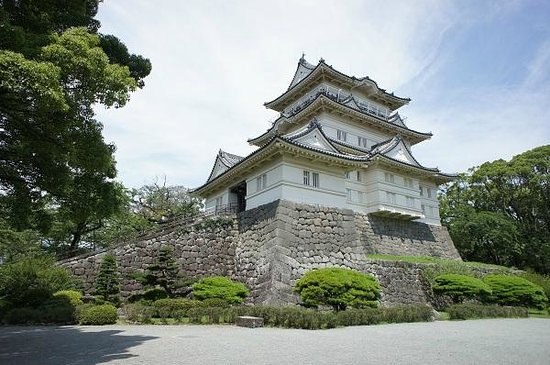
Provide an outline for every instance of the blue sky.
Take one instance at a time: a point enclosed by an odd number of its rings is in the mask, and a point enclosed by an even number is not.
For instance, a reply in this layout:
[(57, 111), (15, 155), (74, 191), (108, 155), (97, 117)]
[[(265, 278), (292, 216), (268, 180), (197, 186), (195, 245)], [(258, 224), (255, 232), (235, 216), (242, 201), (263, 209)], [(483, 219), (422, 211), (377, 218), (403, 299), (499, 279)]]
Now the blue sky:
[(425, 166), (436, 166), (446, 172), (460, 172), (489, 160), (511, 157), (533, 147), (550, 143), (550, 122), (547, 117), (550, 95), (550, 2), (541, 0), (523, 1), (276, 1), (185, 1), (107, 0), (100, 7), (98, 17), (102, 24), (101, 32), (118, 35), (130, 49), (151, 59), (154, 70), (146, 80), (146, 87), (134, 94), (129, 104), (121, 109), (98, 110), (98, 119), (104, 123), (106, 140), (116, 143), (119, 178), (126, 186), (138, 187), (166, 174), (169, 184), (195, 187), (205, 182), (219, 148), (243, 156), (254, 150), (245, 141), (264, 132), (278, 114), (263, 107), (263, 102), (271, 100), (287, 88), (302, 52), (314, 64), (322, 57), (337, 69), (350, 75), (369, 76), (385, 89), (413, 100), (399, 111), (412, 129), (434, 132), (434, 138), (414, 147), (412, 152)]

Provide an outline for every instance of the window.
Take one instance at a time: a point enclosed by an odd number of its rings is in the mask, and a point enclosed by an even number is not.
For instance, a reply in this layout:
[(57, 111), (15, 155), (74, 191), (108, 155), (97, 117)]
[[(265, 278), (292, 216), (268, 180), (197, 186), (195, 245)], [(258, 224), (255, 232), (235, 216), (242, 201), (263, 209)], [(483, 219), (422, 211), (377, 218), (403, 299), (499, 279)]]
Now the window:
[(217, 209), (221, 208), (223, 200), (223, 197), (217, 197), (216, 200), (216, 204), (215, 202), (216, 208)]
[(421, 207), (422, 213), (425, 217), (426, 215), (426, 209), (425, 205), (422, 204)]
[(432, 197), (432, 189), (428, 188), (426, 189), (427, 191), (427, 197), (430, 198)]
[(364, 195), (362, 191), (358, 191), (357, 193), (358, 197), (358, 201), (359, 203), (363, 203), (364, 201)]
[(413, 180), (410, 178), (404, 178), (404, 183), (405, 187), (412, 188), (413, 188)]
[(347, 132), (341, 130), (337, 130), (337, 139), (343, 141), (347, 141)]
[(313, 184), (311, 184), (315, 187), (319, 187), (319, 174), (315, 172), (313, 172), (312, 175)]
[(312, 172), (304, 170), (303, 173), (303, 184), (307, 186), (319, 187), (320, 180), (319, 177), (319, 173), (315, 172)]
[(361, 172), (359, 171), (357, 171), (356, 174), (357, 181), (361, 182), (362, 181)]
[(435, 216), (434, 211), (434, 207), (430, 206), (428, 206), (428, 214), (430, 217), (434, 217)]
[(256, 180), (256, 187), (257, 187), (256, 191), (259, 191), (266, 188), (267, 178), (266, 174), (261, 174), (263, 175), (258, 176)]
[(358, 136), (358, 146), (365, 148), (367, 148), (368, 143), (366, 138)]
[(351, 189), (346, 189), (347, 199), (349, 201), (353, 200), (352, 199)]
[(308, 171), (303, 171), (303, 184), (307, 186), (311, 185), (310, 184), (310, 172)]
[(394, 193), (386, 192), (386, 201), (391, 204), (396, 204), (396, 194)]
[(395, 182), (395, 178), (393, 174), (389, 173), (386, 172), (385, 175), (385, 182), (393, 183)]
[(424, 196), (424, 189), (421, 185), (419, 188), (420, 194), (420, 196)]
[(350, 172), (348, 171), (347, 173), (346, 171), (344, 175), (346, 180), (347, 178), (349, 181), (350, 177)]
[(414, 208), (414, 198), (410, 197), (406, 197), (406, 201), (407, 207)]

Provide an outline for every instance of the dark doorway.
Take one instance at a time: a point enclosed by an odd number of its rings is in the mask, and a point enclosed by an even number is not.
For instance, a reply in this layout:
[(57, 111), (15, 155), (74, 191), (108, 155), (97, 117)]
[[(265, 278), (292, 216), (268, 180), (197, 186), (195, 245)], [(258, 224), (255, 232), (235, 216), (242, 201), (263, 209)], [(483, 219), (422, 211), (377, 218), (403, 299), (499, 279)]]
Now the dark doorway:
[(237, 201), (237, 205), (235, 208), (231, 207), (231, 208), (236, 209), (236, 212), (241, 212), (245, 210), (246, 210), (246, 181), (242, 181), (242, 182), (230, 189), (230, 193), (235, 194), (237, 198), (236, 201)]

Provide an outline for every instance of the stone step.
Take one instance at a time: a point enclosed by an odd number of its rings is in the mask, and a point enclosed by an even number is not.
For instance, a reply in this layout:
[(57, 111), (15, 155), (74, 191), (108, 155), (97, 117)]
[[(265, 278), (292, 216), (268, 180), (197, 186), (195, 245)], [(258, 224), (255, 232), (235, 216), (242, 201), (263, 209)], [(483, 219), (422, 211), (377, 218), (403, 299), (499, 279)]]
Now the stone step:
[(242, 327), (255, 328), (264, 326), (264, 319), (260, 317), (246, 316), (238, 316), (235, 320), (235, 325)]

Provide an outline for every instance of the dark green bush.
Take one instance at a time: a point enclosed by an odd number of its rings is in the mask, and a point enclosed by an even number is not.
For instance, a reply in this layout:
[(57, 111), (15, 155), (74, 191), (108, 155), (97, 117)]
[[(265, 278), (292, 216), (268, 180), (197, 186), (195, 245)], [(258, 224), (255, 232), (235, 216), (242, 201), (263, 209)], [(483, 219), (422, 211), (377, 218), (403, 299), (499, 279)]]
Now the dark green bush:
[(219, 276), (217, 277), (210, 277), (201, 279), (192, 285), (193, 293), (193, 297), (200, 300), (204, 300), (214, 298), (222, 299), (232, 304), (241, 304), (250, 293), (244, 284), (230, 280), (229, 278)]
[(145, 301), (153, 302), (157, 300), (166, 298), (169, 296), (168, 295), (164, 289), (160, 288), (154, 288), (146, 290), (142, 293), (133, 294), (128, 297), (128, 302), (130, 303), (134, 303), (139, 302), (144, 300)]
[(203, 304), (197, 300), (184, 299), (166, 298), (157, 300), (153, 303), (153, 307), (155, 310), (155, 315), (161, 318), (178, 318), (185, 317), (189, 309), (201, 306)]
[(434, 293), (439, 294), (447, 295), (451, 297), (454, 303), (459, 303), (466, 299), (483, 299), (492, 293), (491, 288), (481, 280), (467, 275), (449, 274), (444, 274), (436, 277), (432, 286)]
[(70, 289), (74, 287), (74, 281), (68, 272), (63, 268), (56, 266), (53, 258), (44, 257), (40, 258), (26, 258), (19, 261), (0, 265), (0, 299), (4, 300), (10, 303), (13, 308), (30, 307), (37, 307), (52, 297), (52, 294), (60, 290)]
[(539, 309), (544, 309), (548, 301), (548, 299), (541, 287), (523, 278), (517, 276), (497, 275), (489, 275), (484, 278), (484, 282), (490, 286), (492, 290), (492, 294), (488, 299), (489, 302), (503, 305), (531, 307)]
[(463, 319), (461, 320), (469, 319), (492, 318), (507, 318), (528, 317), (528, 310), (523, 307), (516, 307), (493, 305), (460, 304), (450, 305), (446, 310), (450, 317), (450, 319)]
[(83, 308), (77, 311), (77, 317), (79, 324), (84, 325), (99, 325), (112, 324), (116, 323), (118, 317), (117, 312), (117, 308), (110, 304), (105, 304), (101, 305), (83, 305)]
[(4, 323), (9, 324), (15, 325), (22, 324), (37, 324), (41, 323), (41, 313), (39, 309), (35, 308), (23, 307), (18, 308), (14, 308), (10, 310), (5, 314), (3, 319)]
[(356, 308), (377, 307), (380, 294), (380, 286), (374, 277), (353, 270), (342, 268), (325, 268), (313, 270), (305, 274), (296, 284), (294, 289), (301, 297), (305, 305), (309, 307), (316, 307), (320, 305), (330, 305), (337, 311), (346, 309), (349, 306)]
[(33, 308), (29, 307), (13, 308), (6, 313), (3, 319), (4, 323), (11, 324), (71, 324), (75, 323), (75, 307), (71, 305), (67, 300), (50, 300), (41, 306)]

